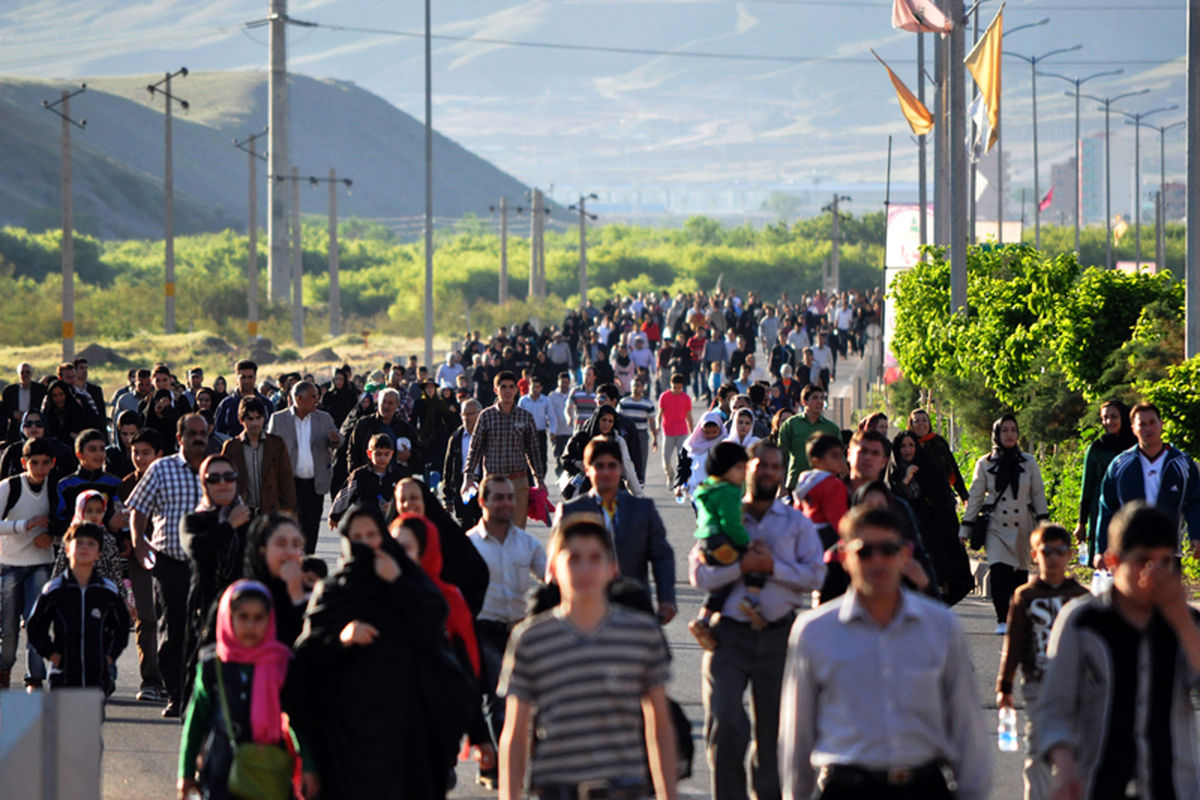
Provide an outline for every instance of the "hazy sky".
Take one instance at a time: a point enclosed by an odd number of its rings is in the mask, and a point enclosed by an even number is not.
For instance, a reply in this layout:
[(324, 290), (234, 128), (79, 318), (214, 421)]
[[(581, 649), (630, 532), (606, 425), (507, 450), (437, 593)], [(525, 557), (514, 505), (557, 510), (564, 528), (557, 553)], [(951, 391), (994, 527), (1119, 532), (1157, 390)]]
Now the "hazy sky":
[[(915, 181), (915, 152), (885, 74), (866, 50), (873, 46), (915, 90), (915, 36), (891, 29), (889, 0), (456, 0), (433, 3), (434, 33), (500, 42), (437, 40), (433, 46), (435, 127), (527, 183), (602, 187), (704, 185), (754, 187), (883, 181), (886, 138), (895, 135), (894, 181)], [(242, 25), (266, 15), (267, 3), (242, 0), (9, 0), (0, 10), (0, 74), (51, 77), (159, 72), (185, 65), (194, 70), (266, 68), (267, 30)], [(1182, 108), (1152, 117), (1160, 125), (1184, 118), (1184, 1), (1012, 0), (1005, 11), (1007, 28), (1049, 17), (1051, 23), (1008, 36), (1005, 48), (1029, 55), (1079, 43), (1083, 49), (1048, 59), (1041, 68), (1074, 76), (1123, 67), (1124, 75), (1091, 81), (1084, 90), (1107, 96), (1145, 87), (1153, 93), (1123, 103), (1132, 112), (1178, 103)], [(423, 29), (423, 5), (415, 0), (301, 0), (290, 3), (290, 16), (323, 26), (289, 28), (290, 68), (310, 75), (354, 81), (420, 118), (423, 111), (423, 50), (419, 34)], [(1031, 181), (1030, 68), (1011, 57), (1005, 65), (1004, 138), (1017, 181)], [(1048, 77), (1038, 80), (1039, 130), (1043, 187), (1049, 183), (1050, 165), (1070, 153), (1075, 105), (1063, 94), (1068, 84)], [(1114, 114), (1114, 187), (1131, 184), (1133, 129)], [(1183, 135), (1179, 128), (1168, 135), (1168, 178), (1183, 175)], [(1158, 180), (1158, 134), (1143, 130), (1143, 169)], [(1103, 132), (1103, 115), (1085, 101), (1083, 135)], [(987, 25), (999, 3), (991, 0), (981, 6), (981, 27)], [(560, 45), (631, 49), (639, 53), (569, 49)], [(927, 36), (928, 68), (932, 74), (932, 43)]]

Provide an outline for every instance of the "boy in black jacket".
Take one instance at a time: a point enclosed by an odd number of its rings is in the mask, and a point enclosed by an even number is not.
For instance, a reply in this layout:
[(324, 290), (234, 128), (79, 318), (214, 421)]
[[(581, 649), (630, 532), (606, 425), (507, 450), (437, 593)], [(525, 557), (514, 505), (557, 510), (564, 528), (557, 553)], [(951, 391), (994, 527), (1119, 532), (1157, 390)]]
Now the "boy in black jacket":
[(69, 569), (45, 585), (27, 624), (27, 635), (34, 649), (51, 664), (50, 687), (101, 687), (108, 696), (114, 688), (109, 669), (127, 644), (130, 622), (128, 612), (114, 584), (100, 575), (96, 567), (104, 534), (98, 525), (85, 523), (68, 532), (64, 541), (69, 561)]

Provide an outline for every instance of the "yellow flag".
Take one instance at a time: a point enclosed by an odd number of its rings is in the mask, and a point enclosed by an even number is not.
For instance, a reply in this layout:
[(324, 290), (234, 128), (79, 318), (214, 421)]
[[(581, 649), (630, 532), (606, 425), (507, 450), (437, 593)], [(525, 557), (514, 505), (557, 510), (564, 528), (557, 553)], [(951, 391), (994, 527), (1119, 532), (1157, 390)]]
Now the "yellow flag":
[(988, 114), (989, 137), (985, 150), (988, 153), (998, 139), (1000, 119), (1002, 38), (1003, 34), (1003, 17), (1004, 5), (1002, 5), (984, 33), (964, 60), (964, 64), (973, 76), (979, 88)]
[(1119, 245), (1120, 240), (1127, 231), (1129, 226), (1120, 214), (1114, 215), (1114, 220), (1112, 228), (1114, 243)]
[(918, 135), (926, 135), (933, 127), (933, 121), (931, 113), (913, 94), (902, 81), (872, 49), (871, 54), (884, 66), (896, 91), (902, 112), (913, 132)]

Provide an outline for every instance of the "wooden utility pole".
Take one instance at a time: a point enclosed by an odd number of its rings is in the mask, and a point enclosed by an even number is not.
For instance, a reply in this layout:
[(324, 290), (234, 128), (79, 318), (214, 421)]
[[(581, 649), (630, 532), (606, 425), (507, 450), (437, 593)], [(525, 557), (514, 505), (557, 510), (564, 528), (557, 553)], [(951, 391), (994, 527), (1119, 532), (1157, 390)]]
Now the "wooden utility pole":
[(152, 98), (157, 91), (164, 96), (165, 161), (164, 166), (164, 231), (165, 247), (164, 270), (164, 332), (170, 334), (176, 332), (174, 235), (173, 150), (172, 123), (172, 103), (177, 101), (185, 112), (189, 107), (188, 102), (171, 95), (171, 80), (175, 77), (185, 77), (189, 74), (185, 66), (173, 73), (168, 72), (162, 80), (146, 87)]
[(299, 182), (298, 167), (292, 166), (291, 170), (292, 192), (291, 218), (292, 222), (292, 253), (291, 266), (292, 288), (292, 333), (294, 343), (299, 347), (304, 346), (303, 321), (304, 316), (302, 298), (302, 237), (299, 204)]
[(507, 243), (508, 228), (507, 223), (507, 201), (505, 197), (501, 197), (499, 202), (500, 224), (500, 265), (498, 299), (499, 304), (503, 305), (508, 302), (508, 276)]
[[(577, 211), (579, 219), (579, 302), (581, 307), (586, 306), (588, 286), (586, 243), (586, 227), (588, 219), (597, 220), (596, 215), (588, 213), (586, 209), (586, 200), (591, 199), (599, 199), (595, 192), (587, 195), (581, 195), (577, 204), (570, 206), (569, 210)], [(541, 207), (539, 203), (536, 210), (540, 216)]]
[(534, 188), (531, 194), (531, 243), (530, 270), (528, 290), (528, 299), (534, 301), (537, 297), (538, 279), (540, 268), (542, 263), (541, 252), (543, 245), (543, 220), (541, 215), (538, 211), (542, 204), (542, 194), (540, 189)]
[(267, 159), (257, 152), (256, 141), (268, 132), (264, 131), (250, 136), (244, 141), (234, 141), (234, 146), (249, 154), (249, 180), (247, 288), (247, 329), (249, 340), (253, 343), (258, 337), (259, 313), (258, 261), (257, 244), (257, 161)]
[(72, 173), (70, 138), (71, 126), (75, 125), (82, 130), (86, 127), (86, 120), (75, 121), (70, 118), (70, 99), (86, 90), (86, 83), (76, 91), (62, 90), (59, 100), (52, 102), (42, 100), (42, 106), (61, 117), (61, 174), (62, 230), (61, 258), (62, 264), (62, 361), (69, 361), (74, 358), (75, 348), (73, 220)]
[(335, 170), (330, 167), (328, 180), (329, 224), (329, 314), (330, 336), (335, 337), (341, 335), (341, 321), (339, 271), (339, 258), (337, 200), (337, 179)]

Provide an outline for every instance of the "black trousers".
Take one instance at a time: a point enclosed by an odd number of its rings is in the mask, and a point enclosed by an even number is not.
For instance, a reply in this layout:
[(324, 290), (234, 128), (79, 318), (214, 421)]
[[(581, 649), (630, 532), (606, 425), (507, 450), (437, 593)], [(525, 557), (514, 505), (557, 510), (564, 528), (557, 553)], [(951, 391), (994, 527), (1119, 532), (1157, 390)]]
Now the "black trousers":
[(158, 646), (157, 650), (158, 664), (164, 686), (171, 700), (177, 703), (182, 702), (182, 686), (184, 679), (184, 666), (187, 655), (184, 651), (187, 622), (187, 599), (191, 572), (189, 563), (184, 560), (176, 560), (158, 552), (153, 572), (154, 595), (157, 620)]
[(477, 619), (475, 625), (481, 659), (482, 673), (480, 680), (483, 698), (482, 703), (483, 714), (494, 745), (498, 748), (500, 736), (503, 729), (505, 717), (505, 700), (495, 694), (497, 684), (511, 629), (507, 624)]
[(858, 770), (854, 768), (831, 767), (829, 773), (823, 773), (818, 781), (821, 788), (819, 795), (820, 800), (954, 800), (955, 792), (948, 788), (945, 778), (935, 766), (927, 765), (916, 770), (907, 784), (892, 784), (878, 773)]
[(316, 493), (314, 479), (295, 478), (295, 483), (297, 502), (297, 514), (301, 530), (305, 539), (305, 553), (311, 556), (315, 551), (319, 533), (324, 501), (324, 496)]
[(1012, 597), (1016, 589), (1028, 581), (1028, 571), (1018, 569), (1006, 564), (996, 563), (991, 565), (989, 569), (992, 599), (998, 622), (1006, 622)]

